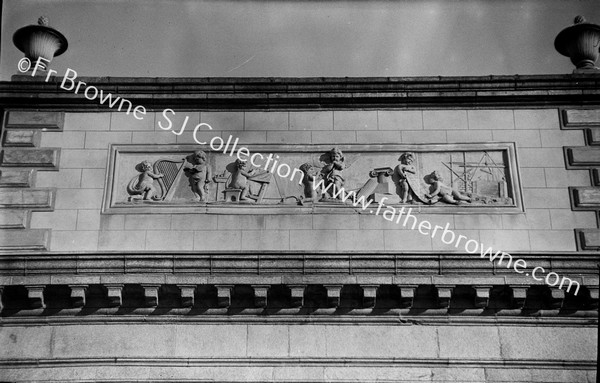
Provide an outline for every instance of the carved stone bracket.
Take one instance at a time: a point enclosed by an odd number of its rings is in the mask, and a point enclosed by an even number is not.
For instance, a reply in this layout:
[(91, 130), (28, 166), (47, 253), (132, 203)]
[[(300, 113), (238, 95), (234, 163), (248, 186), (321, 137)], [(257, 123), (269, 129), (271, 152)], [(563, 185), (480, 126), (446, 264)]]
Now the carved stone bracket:
[(268, 303), (267, 299), (268, 293), (268, 291), (270, 287), (269, 285), (251, 285), (254, 291), (254, 302), (255, 306), (260, 308), (264, 308), (266, 307)]
[(304, 293), (306, 286), (307, 285), (289, 285), (289, 286), (291, 293), (291, 306), (294, 307), (300, 307), (304, 306)]
[(592, 287), (594, 288), (589, 288), (590, 294), (590, 307), (593, 309), (598, 309), (599, 303), (599, 291), (598, 287)]
[(232, 285), (216, 285), (217, 293), (217, 306), (220, 308), (229, 308), (231, 304), (231, 294), (234, 286)]
[(44, 290), (45, 286), (35, 285), (29, 285), (24, 287), (27, 289), (27, 295), (30, 307), (35, 308), (44, 308), (46, 307), (44, 299)]
[(107, 290), (107, 295), (108, 301), (110, 306), (115, 306), (120, 307), (122, 304), (122, 292), (124, 285), (125, 284), (105, 284), (105, 286)]
[(454, 287), (455, 286), (438, 286), (437, 290), (438, 292), (438, 304), (440, 308), (449, 308), (450, 302), (452, 295)]
[(406, 286), (400, 286), (400, 295), (401, 293), (400, 302), (400, 307), (405, 308), (409, 308), (413, 306), (413, 304), (417, 287), (416, 285), (410, 285)]
[(70, 296), (71, 300), (71, 305), (74, 307), (81, 307), (85, 306), (86, 302), (86, 296), (88, 285), (68, 285), (71, 290)]
[(195, 297), (196, 285), (177, 285), (177, 286), (180, 290), (181, 298), (181, 302), (183, 307), (193, 307), (195, 302)]
[(376, 303), (376, 299), (377, 291), (379, 286), (377, 285), (360, 285), (363, 290), (363, 307), (368, 308), (370, 308), (375, 307)]
[(481, 308), (485, 308), (488, 306), (489, 302), (490, 295), (490, 291), (492, 287), (491, 285), (484, 285), (480, 286), (474, 286), (475, 292), (475, 307)]
[(160, 285), (154, 284), (143, 284), (141, 285), (144, 290), (145, 304), (148, 307), (154, 307), (158, 306), (159, 302), (158, 296)]
[(521, 309), (524, 307), (527, 295), (528, 287), (524, 286), (511, 286), (511, 287), (513, 294), (513, 304), (516, 308)]
[(329, 307), (339, 307), (340, 303), (341, 291), (343, 285), (335, 284), (337, 285), (324, 285), (327, 291), (327, 303)]
[(564, 302), (565, 296), (565, 291), (561, 289), (554, 288), (550, 288), (550, 306), (554, 309), (561, 309)]

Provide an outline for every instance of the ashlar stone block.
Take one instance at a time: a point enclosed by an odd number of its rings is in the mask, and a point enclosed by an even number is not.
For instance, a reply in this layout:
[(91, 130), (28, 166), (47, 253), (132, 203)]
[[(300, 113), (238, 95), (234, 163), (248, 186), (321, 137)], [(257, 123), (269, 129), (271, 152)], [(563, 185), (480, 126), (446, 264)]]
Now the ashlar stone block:
[(28, 225), (30, 213), (28, 210), (16, 209), (3, 209), (0, 215), (0, 229), (25, 229)]
[(32, 183), (32, 179), (35, 171), (30, 169), (24, 170), (2, 169), (0, 171), (0, 188), (11, 187), (30, 187)]
[(62, 129), (64, 118), (64, 112), (27, 111), (9, 111), (6, 124), (6, 128), (27, 128), (50, 129), (54, 129), (58, 130)]
[(5, 147), (35, 147), (39, 142), (39, 133), (32, 130), (7, 130), (4, 137), (4, 143), (3, 143)]
[(47, 168), (57, 168), (59, 163), (60, 149), (44, 148), (40, 149), (36, 148), (8, 148), (3, 150), (2, 162), (2, 166), (13, 167), (24, 167)]

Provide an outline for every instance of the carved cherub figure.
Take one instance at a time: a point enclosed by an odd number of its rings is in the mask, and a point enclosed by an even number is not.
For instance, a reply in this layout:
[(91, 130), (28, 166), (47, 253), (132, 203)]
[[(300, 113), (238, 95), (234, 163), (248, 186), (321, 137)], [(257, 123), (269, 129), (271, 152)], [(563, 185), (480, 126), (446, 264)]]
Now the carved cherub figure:
[(135, 198), (133, 196), (141, 195), (143, 200), (158, 200), (161, 198), (156, 195), (156, 189), (154, 185), (154, 179), (162, 178), (164, 174), (156, 174), (152, 172), (152, 164), (146, 160), (136, 165), (136, 170), (140, 172), (139, 176), (133, 178), (129, 183), (127, 187), (127, 191), (130, 196), (129, 201)]
[(184, 162), (184, 169), (189, 176), (190, 184), (196, 200), (203, 202), (207, 200), (208, 194), (208, 183), (210, 183), (212, 178), (212, 173), (210, 168), (207, 164), (207, 156), (205, 152), (201, 150), (197, 150), (192, 156), (185, 157)]
[(436, 171), (434, 171), (426, 177), (426, 182), (431, 185), (430, 189), (430, 193), (426, 193), (425, 196), (430, 199), (428, 203), (433, 204), (441, 200), (444, 202), (452, 204), (458, 204), (462, 201), (471, 201), (471, 198), (462, 194), (458, 191), (447, 185), (443, 183), (443, 177)]
[(238, 158), (235, 162), (236, 167), (232, 174), (230, 183), (229, 188), (237, 189), (241, 189), (240, 197), (239, 201), (244, 201), (249, 200), (248, 195), (249, 191), (248, 178), (253, 175), (254, 170), (246, 171), (247, 161), (244, 161)]
[(407, 173), (416, 174), (416, 169), (414, 165), (412, 165), (414, 162), (414, 154), (411, 152), (406, 152), (401, 155), (399, 159), (402, 162), (396, 166), (395, 171), (398, 176), (399, 181), (398, 181), (401, 188), (401, 203), (406, 203), (409, 199), (410, 193), (410, 187), (407, 178)]
[[(342, 173), (345, 167), (344, 158), (342, 151), (339, 148), (335, 147), (329, 151), (330, 162), (322, 168), (321, 173), (325, 181), (325, 187), (328, 193), (332, 196), (334, 195), (334, 192), (342, 188), (344, 184), (344, 180)], [(331, 183), (332, 187), (328, 188)], [(341, 198), (341, 194), (337, 197)]]
[(298, 168), (303, 172), (303, 176), (302, 183), (304, 187), (304, 201), (308, 202), (311, 201), (317, 201), (319, 198), (320, 188), (315, 189), (315, 181), (322, 178), (322, 174), (317, 172), (312, 165), (308, 163), (304, 163)]

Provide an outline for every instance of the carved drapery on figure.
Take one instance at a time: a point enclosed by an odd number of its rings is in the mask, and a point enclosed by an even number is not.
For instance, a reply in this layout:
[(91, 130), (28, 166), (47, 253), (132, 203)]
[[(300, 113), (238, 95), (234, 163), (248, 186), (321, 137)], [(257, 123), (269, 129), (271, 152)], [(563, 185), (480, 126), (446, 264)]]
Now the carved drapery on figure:
[[(333, 148), (322, 145), (255, 145), (255, 153), (274, 154), (279, 160), (279, 164), (289, 165), (287, 176), (283, 177), (279, 168), (262, 166), (218, 152), (214, 152), (189, 145), (161, 146), (157, 153), (156, 147), (137, 145), (113, 145), (109, 173), (109, 189), (105, 195), (104, 212), (120, 211), (125, 213), (143, 209), (159, 212), (163, 209), (205, 208), (204, 212), (218, 212), (223, 208), (236, 206), (260, 214), (260, 208), (285, 208), (290, 214), (296, 209), (349, 208), (356, 211), (351, 202), (361, 198), (379, 203), (385, 196), (386, 205), (416, 205), (433, 212), (451, 209), (477, 209), (481, 212), (520, 212), (522, 207), (514, 144), (510, 143), (488, 144), (388, 145), (348, 145)], [(128, 169), (137, 169), (137, 175)]]

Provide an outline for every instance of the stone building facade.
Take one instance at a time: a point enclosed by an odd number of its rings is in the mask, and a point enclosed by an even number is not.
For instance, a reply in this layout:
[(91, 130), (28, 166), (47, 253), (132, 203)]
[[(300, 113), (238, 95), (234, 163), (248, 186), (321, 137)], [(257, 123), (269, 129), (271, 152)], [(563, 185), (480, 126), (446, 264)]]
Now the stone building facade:
[[(0, 289), (2, 296), (0, 318), (0, 380), (87, 381), (324, 381), (591, 382), (596, 380), (598, 308), (598, 271), (600, 187), (600, 120), (599, 75), (391, 78), (257, 78), (247, 79), (83, 78), (79, 80), (148, 109), (142, 119), (61, 88), (61, 76), (45, 81), (43, 77), (15, 76), (12, 81), (0, 83), (0, 106), (3, 112), (0, 190)], [(247, 177), (250, 200), (240, 201), (245, 186), (234, 187), (235, 158), (194, 141), (194, 127), (202, 123), (195, 137), (202, 142), (231, 136), (253, 153), (275, 153), (292, 167), (312, 164), (315, 178), (323, 177), (399, 210), (404, 205), (417, 219), (527, 261), (527, 276), (433, 236), (332, 198), (310, 200), (299, 182), (288, 182), (272, 171)], [(204, 150), (211, 173), (204, 200), (194, 199), (195, 173), (193, 152)], [(578, 283), (577, 296), (528, 275), (537, 266)], [(334, 146), (343, 152), (343, 173), (318, 172), (335, 162), (330, 151)], [(414, 166), (414, 176), (399, 176), (398, 165)], [(413, 153), (413, 164), (401, 159), (403, 153)], [(409, 191), (408, 202), (402, 203), (404, 189)], [(430, 195), (441, 184), (438, 199)], [(188, 118), (184, 133), (175, 134)]]

